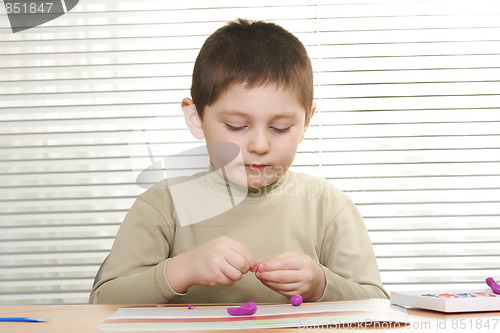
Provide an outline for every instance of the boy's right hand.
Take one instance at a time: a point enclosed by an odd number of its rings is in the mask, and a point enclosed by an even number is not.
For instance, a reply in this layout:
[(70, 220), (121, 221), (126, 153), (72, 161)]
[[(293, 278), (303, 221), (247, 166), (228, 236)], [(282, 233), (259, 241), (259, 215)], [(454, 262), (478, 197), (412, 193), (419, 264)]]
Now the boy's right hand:
[(174, 257), (169, 260), (165, 268), (165, 274), (168, 282), (173, 290), (179, 293), (185, 293), (190, 286), (199, 285), (211, 287), (220, 284), (231, 286), (237, 281), (241, 279), (244, 274), (250, 271), (255, 272), (257, 268), (257, 261), (249, 249), (241, 243), (231, 238), (223, 236), (201, 245), (191, 250)]

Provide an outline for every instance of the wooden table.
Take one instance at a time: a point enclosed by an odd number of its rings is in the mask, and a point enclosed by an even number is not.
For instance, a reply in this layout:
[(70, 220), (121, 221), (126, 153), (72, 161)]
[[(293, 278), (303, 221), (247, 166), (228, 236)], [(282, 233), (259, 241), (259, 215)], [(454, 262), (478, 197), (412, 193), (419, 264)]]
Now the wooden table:
[[(18, 322), (0, 322), (0, 333), (31, 333), (49, 333), (112, 332), (97, 329), (97, 326), (119, 308), (126, 305), (28, 305), (26, 306), (0, 306), (0, 317), (30, 317), (51, 319), (47, 322), (32, 323)], [(445, 314), (429, 311), (410, 309), (408, 311), (411, 323), (408, 327), (398, 328), (387, 323), (378, 325), (355, 327), (350, 331), (358, 331), (366, 329), (372, 329), (380, 331), (401, 332), (461, 332), (479, 331), (484, 332), (500, 332), (500, 312), (493, 312), (462, 314)], [(304, 332), (304, 329), (294, 328), (296, 329), (284, 329), (236, 330), (241, 333), (278, 331), (282, 332)], [(323, 332), (329, 327), (308, 327), (308, 331)]]

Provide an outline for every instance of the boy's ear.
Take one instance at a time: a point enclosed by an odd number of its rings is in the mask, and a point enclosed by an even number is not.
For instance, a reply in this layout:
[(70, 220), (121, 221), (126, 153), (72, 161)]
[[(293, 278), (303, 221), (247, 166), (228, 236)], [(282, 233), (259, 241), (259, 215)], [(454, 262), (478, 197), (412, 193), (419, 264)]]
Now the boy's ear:
[(204, 137), (202, 126), (202, 122), (197, 112), (196, 107), (193, 101), (189, 98), (184, 98), (181, 105), (183, 110), (185, 121), (189, 129), (195, 138), (202, 140)]
[(311, 106), (311, 109), (307, 117), (306, 116), (305, 127), (307, 128), (309, 125), (311, 119), (314, 114), (315, 110), (317, 106), (316, 103), (313, 102)]
[(305, 133), (309, 125), (311, 119), (315, 111), (316, 107), (316, 103), (313, 102), (311, 106), (311, 110), (310, 111), (307, 115), (305, 121), (303, 132), (300, 141), (301, 141), (304, 139)]

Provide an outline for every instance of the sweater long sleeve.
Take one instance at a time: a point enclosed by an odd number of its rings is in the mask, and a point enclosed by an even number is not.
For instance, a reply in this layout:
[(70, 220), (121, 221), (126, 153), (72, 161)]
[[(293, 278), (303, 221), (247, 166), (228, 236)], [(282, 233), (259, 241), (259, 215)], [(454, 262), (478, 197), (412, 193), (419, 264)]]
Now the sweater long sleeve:
[[(281, 302), (288, 302), (287, 298), (267, 288), (250, 272), (230, 287), (221, 285), (213, 287), (192, 286), (185, 294), (178, 294), (170, 287), (164, 273), (166, 260), (220, 236), (229, 236), (241, 242), (250, 249), (258, 261), (263, 261), (286, 251), (307, 254), (324, 269), (327, 282), (321, 301), (326, 301), (369, 298), (387, 298), (387, 294), (383, 288), (372, 245), (364, 222), (356, 207), (348, 197), (326, 180), (289, 171), (276, 183), (248, 194), (243, 201), (222, 212), (197, 223), (181, 226), (167, 181), (161, 182), (141, 195), (130, 209), (121, 225), (110, 253), (102, 269), (102, 275), (92, 290), (90, 297), (90, 303), (178, 303)], [(206, 194), (222, 200), (228, 195), (214, 189), (214, 177), (201, 177), (203, 190), (190, 194), (192, 209), (204, 209), (202, 203)]]

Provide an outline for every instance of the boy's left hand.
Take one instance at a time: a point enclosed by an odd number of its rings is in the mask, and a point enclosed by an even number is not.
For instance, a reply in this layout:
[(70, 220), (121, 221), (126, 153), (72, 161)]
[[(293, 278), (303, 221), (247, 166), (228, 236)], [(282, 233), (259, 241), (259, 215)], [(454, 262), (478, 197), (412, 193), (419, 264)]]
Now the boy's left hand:
[(316, 301), (320, 299), (326, 286), (326, 278), (322, 267), (308, 256), (303, 254), (286, 252), (267, 260), (259, 263), (255, 275), (261, 282), (269, 288), (289, 298), (295, 295), (301, 295), (304, 301)]

